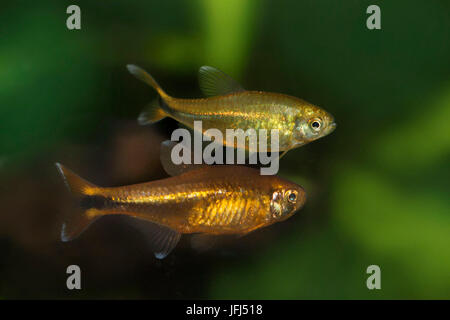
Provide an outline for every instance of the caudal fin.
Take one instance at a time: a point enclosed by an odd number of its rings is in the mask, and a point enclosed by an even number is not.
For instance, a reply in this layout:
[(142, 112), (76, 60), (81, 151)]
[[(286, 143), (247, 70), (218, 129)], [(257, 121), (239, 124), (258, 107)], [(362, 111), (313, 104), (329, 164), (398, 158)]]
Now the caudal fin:
[(64, 180), (65, 184), (72, 193), (75, 199), (76, 205), (68, 212), (62, 225), (61, 240), (65, 242), (72, 240), (81, 234), (96, 218), (101, 216), (97, 214), (93, 214), (98, 210), (89, 207), (89, 198), (95, 197), (95, 191), (100, 188), (88, 182), (77, 175), (76, 174), (59, 163), (56, 163), (56, 167)]
[(138, 123), (141, 125), (152, 124), (160, 120), (161, 120), (167, 116), (163, 110), (161, 108), (160, 104), (159, 99), (155, 99), (145, 107), (138, 117)]
[[(138, 117), (138, 121), (141, 125), (154, 123), (162, 119), (167, 116), (161, 107), (161, 99), (156, 99), (149, 104)], [(141, 68), (135, 65), (129, 64), (127, 67), (128, 71), (138, 79), (146, 83), (156, 90), (162, 99), (163, 100), (169, 97), (151, 75)]]

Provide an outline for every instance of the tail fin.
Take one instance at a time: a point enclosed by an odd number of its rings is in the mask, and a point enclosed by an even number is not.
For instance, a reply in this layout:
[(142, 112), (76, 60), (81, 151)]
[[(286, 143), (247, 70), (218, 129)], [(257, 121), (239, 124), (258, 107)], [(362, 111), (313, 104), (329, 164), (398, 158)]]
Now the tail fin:
[(145, 107), (138, 117), (138, 123), (141, 125), (152, 124), (160, 120), (161, 120), (167, 116), (165, 112), (162, 110), (159, 99), (155, 99)]
[(61, 233), (61, 241), (66, 242), (72, 240), (81, 234), (96, 218), (100, 217), (100, 215), (88, 214), (90, 212), (95, 212), (96, 210), (83, 206), (83, 199), (88, 199), (88, 197), (93, 196), (95, 191), (98, 187), (86, 181), (59, 163), (56, 163), (56, 167), (63, 178), (66, 185), (74, 196), (77, 203), (75, 208), (69, 212), (64, 221)]
[[(148, 105), (144, 110), (138, 117), (138, 121), (141, 125), (154, 123), (166, 117), (166, 115), (162, 109), (160, 103), (159, 98)], [(129, 64), (127, 67), (128, 71), (138, 79), (146, 83), (156, 90), (162, 99), (165, 99), (169, 97), (165, 92), (154, 79), (151, 75), (141, 68), (135, 65)]]

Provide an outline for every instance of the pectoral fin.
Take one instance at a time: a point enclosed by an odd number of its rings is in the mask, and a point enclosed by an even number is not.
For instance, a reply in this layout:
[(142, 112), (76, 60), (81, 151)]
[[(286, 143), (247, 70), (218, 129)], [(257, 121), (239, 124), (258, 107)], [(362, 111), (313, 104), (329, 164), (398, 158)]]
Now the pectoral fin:
[(239, 83), (229, 76), (220, 70), (210, 66), (202, 66), (199, 70), (199, 84), (201, 89), (205, 96), (209, 97), (213, 96), (217, 96), (229, 94), (235, 92), (246, 91)]
[(287, 150), (281, 153), (279, 153), (279, 159), (280, 159), (286, 155), (289, 150)]

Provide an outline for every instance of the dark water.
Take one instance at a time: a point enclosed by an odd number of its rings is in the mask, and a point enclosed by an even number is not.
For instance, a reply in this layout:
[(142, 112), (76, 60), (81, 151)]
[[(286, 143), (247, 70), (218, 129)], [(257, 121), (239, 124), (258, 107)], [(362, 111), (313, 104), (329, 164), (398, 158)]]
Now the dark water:
[[(68, 1), (42, 1), (31, 6), (19, 1), (3, 5), (0, 15), (0, 204), (0, 298), (154, 298), (264, 298), (268, 299), (341, 298), (449, 298), (450, 286), (450, 205), (448, 197), (450, 134), (446, 120), (450, 115), (449, 52), (449, 4), (444, 1), (345, 1), (195, 1), (119, 1), (106, 5), (99, 1), (77, 1), (81, 11), (81, 30), (66, 29)], [(141, 109), (155, 96), (151, 89), (128, 74), (124, 65), (135, 62), (151, 72), (168, 93), (180, 97), (199, 97), (196, 72), (201, 65), (214, 65), (230, 74), (249, 89), (287, 93), (317, 104), (333, 114), (339, 127), (331, 135), (287, 154), (281, 161), (280, 175), (303, 185), (309, 195), (306, 207), (287, 221), (238, 239), (221, 239), (213, 249), (200, 253), (191, 248), (189, 237), (183, 237), (180, 244), (168, 258), (159, 262), (149, 251), (143, 238), (119, 217), (104, 217), (74, 242), (59, 242), (61, 218), (71, 201), (53, 163), (59, 161), (92, 182), (104, 186), (124, 185), (166, 177), (159, 161), (159, 145), (178, 125), (170, 118), (150, 127), (139, 126), (135, 120)], [(66, 290), (66, 267), (75, 264), (82, 269), (82, 290)], [(366, 8), (372, 3), (381, 6), (381, 30), (366, 29)], [(380, 265), (382, 290), (367, 290), (368, 265)]]

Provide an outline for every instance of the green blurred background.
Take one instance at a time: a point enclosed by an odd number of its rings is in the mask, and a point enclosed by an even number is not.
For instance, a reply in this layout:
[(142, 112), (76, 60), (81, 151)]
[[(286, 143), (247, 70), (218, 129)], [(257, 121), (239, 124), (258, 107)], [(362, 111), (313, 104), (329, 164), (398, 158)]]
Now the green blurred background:
[[(75, 1), (81, 8), (81, 30), (66, 29), (68, 1), (12, 2), (2, 4), (0, 11), (0, 180), (0, 298), (141, 298), (350, 299), (450, 298), (450, 125), (450, 25), (448, 1), (333, 1), (203, 0), (181, 1), (96, 1)], [(251, 89), (287, 93), (317, 104), (334, 115), (339, 126), (332, 135), (289, 153), (282, 159), (280, 175), (304, 185), (310, 199), (304, 209), (287, 221), (200, 253), (192, 249), (187, 236), (166, 260), (156, 260), (138, 235), (118, 217), (101, 219), (77, 240), (66, 244), (58, 241), (61, 218), (70, 199), (53, 165), (58, 160), (98, 185), (122, 185), (166, 177), (158, 160), (159, 145), (178, 124), (169, 119), (148, 127), (139, 127), (135, 119), (144, 105), (154, 96), (153, 91), (127, 73), (125, 65), (133, 62), (150, 71), (169, 94), (180, 97), (199, 97), (196, 72), (201, 65), (217, 66)], [(66, 266), (77, 263), (82, 269), (82, 291), (66, 290)], [(366, 9), (371, 3), (381, 6), (382, 30), (366, 29)], [(366, 268), (373, 264), (381, 266), (381, 290), (366, 289)]]

